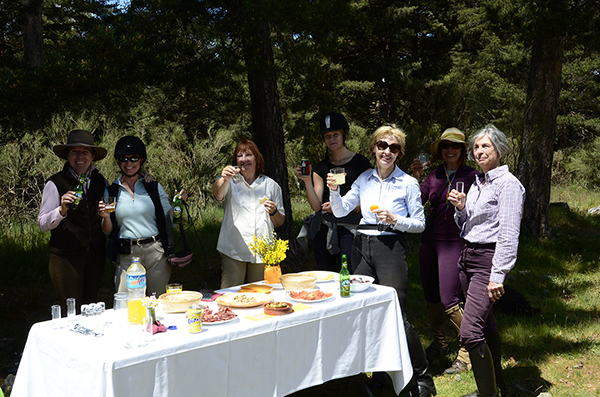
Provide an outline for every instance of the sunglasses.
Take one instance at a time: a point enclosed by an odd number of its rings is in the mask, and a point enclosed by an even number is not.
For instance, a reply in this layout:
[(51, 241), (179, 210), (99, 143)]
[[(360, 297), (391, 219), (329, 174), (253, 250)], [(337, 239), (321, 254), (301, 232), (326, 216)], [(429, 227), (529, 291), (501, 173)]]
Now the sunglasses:
[(395, 143), (391, 144), (386, 143), (388, 142), (382, 141), (378, 141), (376, 145), (377, 149), (383, 151), (387, 149), (389, 146), (390, 152), (395, 154), (401, 151), (401, 145)]
[(120, 163), (124, 163), (128, 161), (134, 163), (138, 162), (140, 159), (140, 157), (135, 156), (131, 157), (119, 156), (116, 160)]
[(440, 143), (440, 148), (443, 149), (447, 149), (451, 147), (453, 149), (457, 150), (464, 147), (465, 146), (461, 143), (453, 142), (449, 142), (445, 141)]

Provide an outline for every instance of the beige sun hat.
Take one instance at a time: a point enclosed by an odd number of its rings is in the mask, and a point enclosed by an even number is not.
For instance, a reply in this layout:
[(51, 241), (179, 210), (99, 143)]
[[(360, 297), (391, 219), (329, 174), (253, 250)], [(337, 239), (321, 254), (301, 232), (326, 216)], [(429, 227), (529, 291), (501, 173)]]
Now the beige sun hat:
[(438, 160), (442, 160), (442, 158), (439, 149), (439, 144), (443, 141), (447, 141), (461, 143), (465, 146), (465, 152), (467, 148), (467, 142), (466, 142), (464, 133), (457, 128), (452, 127), (445, 130), (439, 139), (433, 142), (430, 147), (431, 154), (434, 159)]
[(69, 133), (66, 145), (65, 144), (53, 146), (54, 153), (59, 157), (63, 159), (67, 159), (67, 155), (70, 148), (75, 147), (89, 147), (94, 149), (94, 160), (99, 160), (104, 158), (107, 154), (107, 150), (94, 144), (94, 137), (88, 130), (74, 130)]

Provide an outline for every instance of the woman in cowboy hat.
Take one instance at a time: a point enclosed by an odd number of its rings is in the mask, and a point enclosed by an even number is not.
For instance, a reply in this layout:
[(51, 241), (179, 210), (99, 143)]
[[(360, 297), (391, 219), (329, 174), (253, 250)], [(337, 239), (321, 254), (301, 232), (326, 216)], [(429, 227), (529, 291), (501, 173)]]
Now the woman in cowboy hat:
[[(433, 360), (446, 354), (448, 344), (445, 336), (444, 325), (447, 316), (453, 325), (457, 336), (460, 336), (460, 327), (462, 320), (461, 291), (457, 264), (462, 246), (458, 228), (454, 220), (454, 207), (448, 200), (448, 195), (451, 190), (456, 188), (458, 182), (462, 182), (466, 193), (473, 183), (478, 172), (465, 164), (467, 144), (463, 133), (458, 128), (447, 128), (439, 139), (431, 144), (430, 149), (433, 158), (443, 162), (426, 177), (421, 187), (421, 195), (423, 204), (429, 201), (430, 207), (426, 222), (426, 229), (422, 235), (419, 250), (419, 256), (422, 285), (433, 335), (433, 341), (426, 351), (429, 359)], [(450, 374), (463, 372), (469, 369), (470, 359), (465, 347), (461, 344), (456, 359), (444, 372)], [(425, 166), (416, 158), (411, 165), (413, 176), (419, 179)]]
[[(54, 146), (53, 151), (58, 157), (67, 160), (62, 170), (49, 178), (44, 187), (38, 219), (38, 224), (42, 231), (51, 231), (49, 267), (50, 275), (60, 303), (64, 311), (67, 298), (75, 298), (78, 304), (96, 302), (105, 264), (105, 237), (101, 229), (102, 218), (97, 214), (97, 204), (103, 195), (107, 182), (92, 163), (105, 157), (108, 151), (95, 145), (93, 135), (86, 130), (72, 130), (66, 144)], [(71, 209), (76, 197), (74, 190), (84, 172), (85, 174), (84, 191), (78, 205)]]

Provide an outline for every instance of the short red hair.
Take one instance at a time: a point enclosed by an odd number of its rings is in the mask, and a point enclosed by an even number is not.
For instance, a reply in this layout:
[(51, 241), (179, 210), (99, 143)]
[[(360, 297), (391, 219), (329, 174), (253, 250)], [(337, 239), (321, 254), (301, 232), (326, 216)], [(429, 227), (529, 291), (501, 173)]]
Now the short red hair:
[(252, 140), (244, 139), (238, 143), (234, 151), (232, 165), (237, 165), (237, 156), (240, 152), (244, 152), (249, 151), (255, 156), (256, 160), (256, 177), (261, 174), (264, 174), (265, 161), (257, 146)]

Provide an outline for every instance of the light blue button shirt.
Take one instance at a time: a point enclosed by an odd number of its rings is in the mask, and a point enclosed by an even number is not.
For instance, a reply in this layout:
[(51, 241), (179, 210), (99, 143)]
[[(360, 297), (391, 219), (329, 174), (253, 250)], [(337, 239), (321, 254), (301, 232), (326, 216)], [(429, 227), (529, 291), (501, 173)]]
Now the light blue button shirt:
[[(394, 170), (388, 178), (381, 180), (376, 169), (366, 171), (359, 176), (345, 196), (341, 197), (338, 191), (330, 190), (331, 203), (332, 211), (336, 217), (341, 217), (346, 215), (360, 203), (361, 207), (362, 217), (360, 224), (376, 224), (381, 223), (375, 214), (369, 210), (371, 206), (376, 205), (383, 210), (387, 210), (398, 216), (397, 222), (393, 229), (403, 232), (420, 233), (425, 229), (425, 218), (421, 198), (421, 194), (418, 181), (395, 166)], [(372, 235), (391, 234), (391, 232), (380, 232), (376, 230), (360, 230), (361, 233)]]
[[(113, 182), (119, 186), (119, 191), (115, 213), (116, 219), (120, 229), (118, 237), (122, 239), (137, 239), (155, 236), (159, 234), (156, 218), (154, 205), (143, 183), (143, 178), (140, 178), (134, 185), (134, 196), (132, 196), (121, 183), (122, 175)], [(172, 209), (169, 198), (161, 184), (158, 184), (158, 191), (165, 216)], [(109, 192), (105, 189), (105, 196)]]

